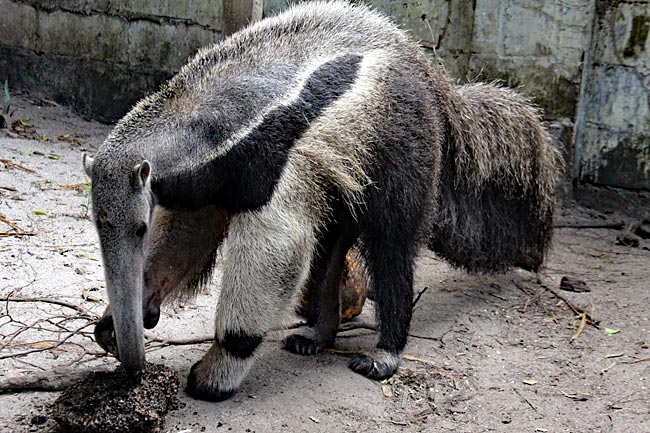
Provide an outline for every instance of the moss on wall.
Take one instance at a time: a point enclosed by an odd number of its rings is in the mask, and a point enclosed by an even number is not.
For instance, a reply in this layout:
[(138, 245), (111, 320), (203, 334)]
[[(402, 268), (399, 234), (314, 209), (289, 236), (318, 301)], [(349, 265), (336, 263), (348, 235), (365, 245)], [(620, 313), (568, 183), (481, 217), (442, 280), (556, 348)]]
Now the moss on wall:
[(634, 16), (632, 20), (632, 24), (629, 38), (622, 55), (626, 57), (639, 57), (641, 52), (645, 51), (645, 46), (650, 29), (650, 16)]

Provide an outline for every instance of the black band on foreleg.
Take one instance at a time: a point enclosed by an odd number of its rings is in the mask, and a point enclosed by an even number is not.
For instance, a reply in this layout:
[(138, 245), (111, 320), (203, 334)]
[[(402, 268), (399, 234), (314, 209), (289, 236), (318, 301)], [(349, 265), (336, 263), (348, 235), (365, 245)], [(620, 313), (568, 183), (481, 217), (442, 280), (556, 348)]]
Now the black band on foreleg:
[(234, 357), (243, 359), (250, 357), (262, 341), (263, 337), (259, 335), (250, 335), (243, 333), (235, 333), (231, 331), (227, 331), (222, 341), (220, 341), (220, 345), (229, 353)]

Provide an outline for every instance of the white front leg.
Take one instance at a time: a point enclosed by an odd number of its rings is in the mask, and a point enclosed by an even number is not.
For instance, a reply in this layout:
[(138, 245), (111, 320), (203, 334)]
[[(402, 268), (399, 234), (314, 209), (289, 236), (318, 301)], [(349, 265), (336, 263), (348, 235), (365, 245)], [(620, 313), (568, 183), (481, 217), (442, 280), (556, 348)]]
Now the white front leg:
[(314, 228), (308, 217), (297, 210), (276, 206), (272, 202), (260, 210), (237, 215), (232, 218), (227, 239), (224, 245), (224, 266), (221, 293), (217, 310), (215, 329), (215, 342), (202, 359), (193, 366), (188, 381), (188, 392), (195, 397), (212, 401), (227, 399), (238, 387), (252, 365), (256, 349), (266, 332), (280, 322), (292, 303), (294, 296), (303, 285), (308, 277), (311, 260), (315, 246)]

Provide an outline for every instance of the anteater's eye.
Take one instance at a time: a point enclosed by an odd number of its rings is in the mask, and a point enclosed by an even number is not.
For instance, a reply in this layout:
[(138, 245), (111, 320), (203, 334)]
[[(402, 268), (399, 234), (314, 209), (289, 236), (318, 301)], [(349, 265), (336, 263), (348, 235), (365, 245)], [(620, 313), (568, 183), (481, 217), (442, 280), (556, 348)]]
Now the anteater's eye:
[(147, 230), (147, 226), (146, 223), (142, 223), (138, 228), (136, 232), (136, 235), (141, 238), (144, 237), (145, 234)]

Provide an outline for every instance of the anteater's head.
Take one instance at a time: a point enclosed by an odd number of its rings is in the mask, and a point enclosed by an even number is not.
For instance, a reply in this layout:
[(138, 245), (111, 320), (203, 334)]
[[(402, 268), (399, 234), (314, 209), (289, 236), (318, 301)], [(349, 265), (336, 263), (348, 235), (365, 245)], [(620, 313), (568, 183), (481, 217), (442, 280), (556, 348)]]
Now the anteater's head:
[(100, 151), (95, 161), (84, 156), (84, 167), (92, 182), (92, 213), (99, 237), (103, 259), (108, 296), (112, 310), (112, 318), (117, 348), (117, 355), (129, 373), (134, 375), (144, 368), (143, 294), (143, 274), (147, 236), (154, 204), (150, 184), (152, 168), (149, 161), (139, 158), (126, 165), (123, 158), (118, 165)]

